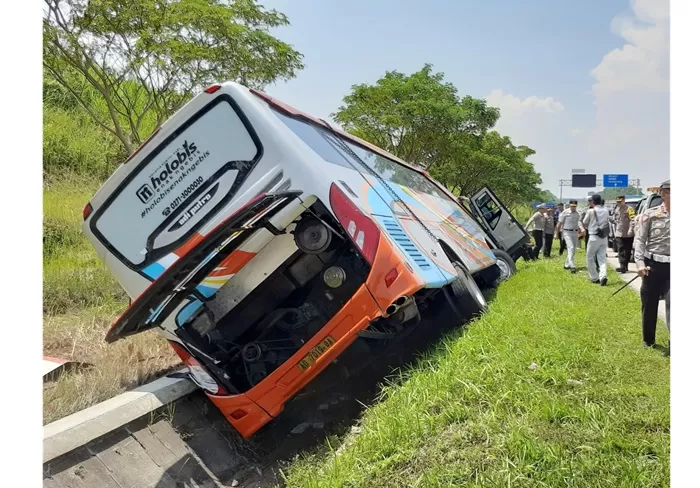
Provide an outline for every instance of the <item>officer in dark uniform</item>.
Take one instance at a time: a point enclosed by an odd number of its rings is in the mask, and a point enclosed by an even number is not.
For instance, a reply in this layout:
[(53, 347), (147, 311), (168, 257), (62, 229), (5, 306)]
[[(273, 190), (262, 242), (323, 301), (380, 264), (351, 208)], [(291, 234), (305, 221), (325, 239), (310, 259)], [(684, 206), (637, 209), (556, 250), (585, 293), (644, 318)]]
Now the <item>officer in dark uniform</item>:
[[(560, 245), (559, 253), (560, 257), (566, 249), (566, 243), (560, 230), (556, 230), (555, 226), (555, 235), (558, 240)], [(556, 208), (554, 212), (554, 223), (556, 227), (560, 219), (559, 218), (560, 214), (564, 211), (564, 207), (563, 203), (559, 203)]]
[(642, 308), (642, 327), (644, 346), (655, 346), (656, 327), (659, 299), (664, 296), (666, 308), (667, 322), (670, 331), (670, 180), (666, 180), (660, 187), (659, 193), (664, 202), (658, 207), (647, 209), (640, 217), (639, 228), (635, 229), (634, 252), (634, 259), (637, 266), (638, 274), (643, 279), (640, 292)]

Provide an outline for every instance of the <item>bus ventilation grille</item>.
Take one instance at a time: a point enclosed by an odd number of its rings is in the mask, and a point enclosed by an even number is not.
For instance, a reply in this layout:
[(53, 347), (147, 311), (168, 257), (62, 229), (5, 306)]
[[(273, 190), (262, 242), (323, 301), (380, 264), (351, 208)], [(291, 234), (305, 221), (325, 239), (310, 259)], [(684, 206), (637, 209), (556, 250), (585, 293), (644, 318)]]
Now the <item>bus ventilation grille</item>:
[(383, 222), (385, 228), (394, 241), (402, 247), (415, 263), (418, 266), (423, 269), (431, 269), (431, 264), (418, 249), (396, 221), (392, 219), (384, 219)]

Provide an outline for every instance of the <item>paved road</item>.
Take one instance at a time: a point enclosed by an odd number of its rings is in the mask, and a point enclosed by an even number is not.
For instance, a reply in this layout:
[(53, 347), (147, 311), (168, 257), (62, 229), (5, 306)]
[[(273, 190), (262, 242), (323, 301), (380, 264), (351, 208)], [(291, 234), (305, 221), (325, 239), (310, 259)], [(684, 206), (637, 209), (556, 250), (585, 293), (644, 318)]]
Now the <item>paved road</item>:
[[(607, 250), (607, 263), (613, 270), (619, 266), (619, 262), (616, 253), (609, 249)], [(620, 277), (626, 282), (635, 277), (637, 268), (635, 263), (630, 263), (628, 267), (629, 271), (628, 273), (619, 273)], [(659, 318), (665, 322), (666, 322), (666, 317), (665, 302), (660, 300), (659, 305)], [(631, 283), (628, 287), (633, 289), (638, 293), (640, 292), (641, 282), (641, 278)]]

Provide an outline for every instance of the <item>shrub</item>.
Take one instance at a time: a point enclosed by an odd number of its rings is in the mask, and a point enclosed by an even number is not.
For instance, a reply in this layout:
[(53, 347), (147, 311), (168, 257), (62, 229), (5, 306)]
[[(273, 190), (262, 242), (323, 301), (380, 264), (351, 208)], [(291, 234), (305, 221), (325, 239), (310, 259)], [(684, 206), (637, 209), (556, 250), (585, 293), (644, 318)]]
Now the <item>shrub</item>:
[(121, 146), (112, 136), (76, 110), (72, 111), (57, 107), (49, 106), (45, 104), (43, 118), (43, 171), (50, 178), (59, 178), (75, 173), (92, 178), (104, 179), (110, 175), (122, 159), (125, 159)]
[(93, 306), (115, 305), (126, 302), (126, 294), (101, 261), (85, 236), (81, 233), (82, 209), (96, 188), (96, 184), (89, 180), (81, 182), (63, 182), (55, 184), (44, 191), (44, 273), (43, 284), (44, 312), (50, 314), (64, 313), (70, 310)]

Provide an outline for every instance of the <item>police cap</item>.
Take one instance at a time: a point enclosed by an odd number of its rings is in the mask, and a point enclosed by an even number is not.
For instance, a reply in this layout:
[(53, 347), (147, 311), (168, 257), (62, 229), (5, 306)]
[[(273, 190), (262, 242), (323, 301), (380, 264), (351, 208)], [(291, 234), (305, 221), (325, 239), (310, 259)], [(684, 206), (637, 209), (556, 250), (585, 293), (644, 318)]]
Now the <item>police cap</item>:
[(660, 185), (660, 189), (663, 190), (670, 190), (670, 179), (665, 181)]
[(577, 205), (578, 201), (577, 203), (577, 200), (570, 200), (569, 203), (571, 205)]

